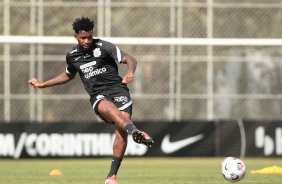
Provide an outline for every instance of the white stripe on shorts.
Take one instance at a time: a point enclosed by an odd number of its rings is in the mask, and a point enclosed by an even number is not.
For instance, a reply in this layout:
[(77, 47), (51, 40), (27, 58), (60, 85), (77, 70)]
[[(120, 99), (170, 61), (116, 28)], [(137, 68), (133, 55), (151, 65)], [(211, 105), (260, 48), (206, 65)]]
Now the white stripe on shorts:
[[(122, 106), (123, 107), (118, 108), (119, 110), (123, 110), (127, 108), (131, 105), (132, 105), (132, 100), (130, 100), (130, 101)], [(97, 99), (94, 103), (92, 107), (94, 111), (95, 109), (96, 104), (99, 102), (99, 101), (105, 99), (103, 100), (107, 100), (104, 98), (99, 98), (101, 99)]]
[(122, 106), (123, 107), (118, 108), (119, 110), (123, 110), (130, 106), (131, 104), (132, 106), (132, 100), (129, 101), (129, 102)]
[(68, 71), (68, 67), (66, 67), (66, 73), (68, 74), (72, 74)]
[(106, 100), (106, 97), (105, 99), (103, 95), (99, 95), (96, 97), (97, 99), (94, 103), (92, 107), (93, 107), (93, 110), (95, 110), (95, 107), (97, 103), (101, 100)]

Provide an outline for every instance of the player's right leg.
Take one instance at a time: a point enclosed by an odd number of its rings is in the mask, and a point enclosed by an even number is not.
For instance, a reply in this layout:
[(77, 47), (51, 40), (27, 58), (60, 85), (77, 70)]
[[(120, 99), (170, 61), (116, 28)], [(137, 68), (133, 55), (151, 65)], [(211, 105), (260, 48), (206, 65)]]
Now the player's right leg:
[(133, 140), (137, 143), (146, 145), (147, 146), (151, 147), (154, 142), (150, 136), (144, 132), (141, 131), (136, 128), (130, 119), (126, 116), (124, 114), (128, 113), (123, 111), (122, 112), (111, 102), (107, 100), (101, 100), (98, 106), (98, 109), (100, 116), (108, 122), (113, 123), (122, 130), (125, 130), (128, 134), (132, 135)]
[[(92, 105), (93, 109), (98, 116), (99, 117), (106, 122), (115, 124), (120, 129), (125, 131), (129, 134), (132, 135), (133, 140), (137, 143), (147, 145), (145, 146), (150, 146), (154, 143), (151, 137), (146, 134), (147, 133), (141, 131), (136, 128), (130, 119), (130, 118), (132, 111), (132, 102), (128, 94), (124, 93), (118, 94), (120, 95), (124, 95), (121, 97), (126, 97), (124, 101), (117, 101), (111, 102), (112, 98), (107, 95), (104, 95), (100, 94), (96, 96), (92, 96), (90, 100), (90, 101)], [(128, 114), (130, 116), (125, 116)]]

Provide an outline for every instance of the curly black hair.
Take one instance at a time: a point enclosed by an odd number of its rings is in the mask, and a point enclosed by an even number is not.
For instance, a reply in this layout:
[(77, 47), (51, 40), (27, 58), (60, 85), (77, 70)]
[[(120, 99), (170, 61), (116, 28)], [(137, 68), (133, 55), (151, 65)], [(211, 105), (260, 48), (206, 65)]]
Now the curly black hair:
[(91, 20), (87, 17), (81, 17), (83, 18), (78, 18), (74, 21), (72, 25), (73, 29), (75, 32), (76, 33), (78, 34), (80, 30), (89, 31), (93, 30), (94, 26), (95, 26), (94, 24), (94, 20)]

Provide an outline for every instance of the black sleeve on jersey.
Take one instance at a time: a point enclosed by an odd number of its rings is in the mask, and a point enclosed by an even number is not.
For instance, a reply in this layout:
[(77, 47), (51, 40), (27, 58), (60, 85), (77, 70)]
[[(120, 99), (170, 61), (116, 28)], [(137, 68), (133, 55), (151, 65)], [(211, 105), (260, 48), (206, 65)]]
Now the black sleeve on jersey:
[(103, 44), (104, 48), (109, 54), (113, 59), (119, 63), (120, 63), (122, 58), (126, 55), (128, 54), (126, 53), (122, 50), (120, 50), (117, 46), (112, 43), (105, 41), (103, 41)]
[(71, 65), (71, 58), (69, 54), (69, 52), (66, 56), (66, 61), (67, 65), (66, 69), (66, 73), (71, 74), (78, 72), (77, 71), (77, 69)]

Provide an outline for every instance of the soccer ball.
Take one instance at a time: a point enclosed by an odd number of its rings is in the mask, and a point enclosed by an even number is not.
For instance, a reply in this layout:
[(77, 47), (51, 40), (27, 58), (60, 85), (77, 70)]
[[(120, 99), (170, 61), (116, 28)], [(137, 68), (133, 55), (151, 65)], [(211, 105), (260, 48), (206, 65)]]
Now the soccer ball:
[(242, 160), (241, 160), (237, 158), (232, 157), (228, 157), (224, 159), (222, 163), (222, 173), (225, 179), (231, 182), (237, 182), (243, 179), (246, 173), (246, 167)]

